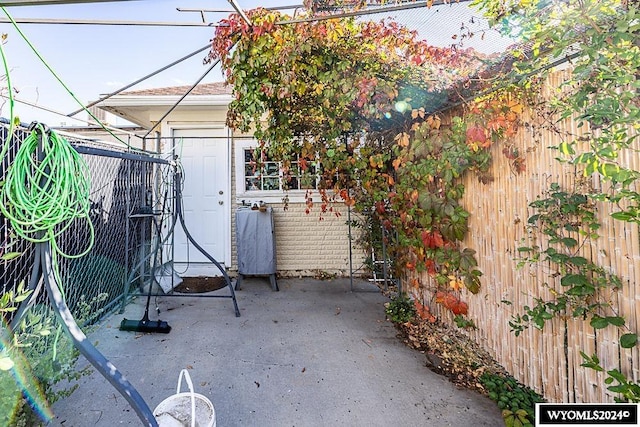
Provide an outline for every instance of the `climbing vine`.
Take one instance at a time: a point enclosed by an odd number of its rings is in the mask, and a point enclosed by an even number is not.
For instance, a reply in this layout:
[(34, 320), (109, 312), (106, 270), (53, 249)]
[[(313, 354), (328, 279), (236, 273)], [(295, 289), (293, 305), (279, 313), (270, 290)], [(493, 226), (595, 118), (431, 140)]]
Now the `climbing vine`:
[[(460, 179), (468, 172), (476, 172), (482, 180), (490, 180), (486, 173), (491, 161), (489, 149), (494, 142), (507, 139), (515, 134), (523, 106), (518, 92), (501, 91), (445, 113), (437, 112), (452, 101), (461, 99), (461, 90), (477, 79), (482, 63), (477, 52), (429, 46), (414, 33), (392, 21), (375, 23), (346, 19), (281, 24), (288, 16), (257, 8), (247, 13), (252, 25), (233, 14), (215, 31), (210, 60), (220, 59), (228, 81), (233, 85), (235, 98), (230, 106), (227, 122), (231, 127), (254, 134), (270, 157), (282, 161), (285, 175), (293, 153), (300, 153), (305, 162), (318, 159), (323, 173), (319, 191), (322, 198), (321, 213), (332, 210), (331, 201), (339, 201), (375, 218), (388, 232), (388, 246), (398, 274), (413, 270), (429, 273), (429, 284), (413, 278), (411, 284), (417, 290), (428, 286), (438, 302), (458, 316), (466, 315), (469, 307), (462, 299), (462, 291), (479, 292), (481, 276), (473, 249), (462, 247), (461, 242), (468, 230), (467, 221), (469, 213), (458, 203), (465, 191)], [(420, 305), (418, 312), (426, 316), (425, 306)]]
[[(576, 170), (575, 188), (564, 188), (554, 182), (546, 193), (530, 205), (535, 212), (529, 219), (528, 227), (532, 237), (520, 250), (521, 264), (546, 263), (551, 267), (550, 281), (542, 283), (552, 298), (536, 298), (534, 306), (524, 306), (524, 313), (515, 316), (509, 324), (516, 335), (530, 324), (541, 329), (549, 319), (567, 316), (586, 319), (595, 330), (611, 326), (623, 329), (618, 342), (621, 348), (631, 348), (638, 344), (637, 332), (610, 305), (608, 295), (624, 286), (621, 279), (581, 254), (597, 236), (599, 225), (595, 207), (597, 203), (610, 204), (613, 220), (640, 223), (640, 173), (628, 159), (636, 157), (639, 149), (640, 119), (640, 4), (633, 0), (570, 0), (561, 2), (524, 0), (514, 1), (474, 0), (475, 4), (483, 8), (494, 23), (528, 41), (521, 49), (514, 52), (516, 59), (511, 80), (521, 85), (543, 80), (557, 65), (568, 64), (570, 69), (564, 82), (539, 105), (537, 111), (545, 129), (558, 136), (560, 141), (555, 147), (559, 160)], [(610, 391), (618, 393), (618, 400), (640, 401), (640, 386), (617, 369), (610, 369), (605, 380)], [(597, 355), (581, 353), (584, 361), (583, 366), (604, 372)], [(577, 121), (577, 130), (563, 126), (567, 118)], [(604, 183), (600, 189), (584, 185), (590, 180)], [(536, 233), (546, 238), (545, 242), (535, 240)]]
[[(429, 279), (425, 281), (415, 274), (409, 281), (409, 285), (417, 292), (428, 287), (436, 302), (442, 305), (453, 313), (459, 325), (463, 323), (460, 316), (467, 314), (468, 306), (462, 299), (462, 294), (465, 289), (474, 294), (479, 291), (481, 272), (477, 267), (474, 249), (462, 247), (461, 243), (468, 231), (468, 212), (458, 203), (465, 191), (460, 179), (468, 172), (475, 173), (481, 181), (488, 181), (492, 178), (486, 173), (491, 163), (490, 147), (495, 143), (507, 140), (515, 134), (523, 106), (517, 93), (497, 92), (489, 97), (477, 100), (461, 110), (449, 113), (446, 123), (438, 117), (430, 116), (413, 124), (410, 134), (401, 134), (393, 162), (397, 179), (392, 193), (388, 195), (391, 228), (398, 232), (398, 240), (394, 255), (400, 262), (402, 267), (410, 271), (426, 272)], [(385, 203), (378, 201), (377, 210), (386, 213)], [(425, 310), (423, 317), (431, 316)]]
[[(602, 291), (606, 289), (615, 291), (623, 287), (620, 279), (580, 254), (584, 248), (589, 246), (590, 241), (598, 238), (599, 223), (595, 213), (595, 205), (589, 194), (577, 191), (567, 192), (558, 184), (553, 182), (546, 197), (534, 201), (529, 205), (537, 212), (528, 218), (528, 228), (531, 238), (531, 246), (521, 246), (518, 250), (522, 257), (519, 265), (532, 264), (542, 262), (551, 266), (550, 281), (544, 283), (554, 297), (553, 301), (546, 301), (541, 298), (536, 299), (536, 303), (533, 307), (525, 306), (525, 314), (515, 316), (510, 325), (517, 336), (530, 323), (538, 329), (542, 329), (546, 321), (568, 312), (573, 318), (590, 318), (590, 324), (596, 329), (601, 329), (609, 325), (625, 327), (625, 320), (617, 315), (601, 315), (613, 309), (607, 301), (607, 297), (602, 297)], [(637, 343), (637, 335), (630, 333), (621, 337), (621, 346), (629, 348)], [(539, 233), (547, 237), (546, 242), (537, 242), (536, 237)]]

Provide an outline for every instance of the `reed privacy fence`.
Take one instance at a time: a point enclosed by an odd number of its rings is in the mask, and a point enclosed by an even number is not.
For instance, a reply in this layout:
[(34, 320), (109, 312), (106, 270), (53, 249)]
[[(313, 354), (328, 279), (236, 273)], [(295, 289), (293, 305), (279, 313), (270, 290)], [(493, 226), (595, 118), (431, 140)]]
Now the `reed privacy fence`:
[[(608, 184), (594, 178), (585, 178), (570, 164), (557, 162), (559, 152), (548, 147), (557, 146), (561, 141), (556, 133), (534, 126), (524, 125), (510, 143), (510, 149), (517, 149), (524, 159), (526, 170), (519, 173), (513, 169), (513, 161), (503, 154), (504, 144), (495, 144), (492, 148), (493, 163), (491, 171), (493, 181), (483, 184), (471, 173), (464, 180), (465, 194), (461, 203), (470, 213), (468, 234), (462, 245), (477, 250), (478, 268), (483, 272), (481, 292), (475, 296), (469, 293), (463, 296), (469, 305), (469, 316), (475, 323), (478, 329), (468, 331), (469, 335), (491, 352), (498, 362), (520, 381), (541, 393), (550, 401), (575, 402), (599, 402), (612, 401), (615, 395), (606, 389), (605, 374), (580, 366), (584, 362), (581, 351), (590, 356), (596, 353), (605, 370), (618, 369), (631, 380), (638, 381), (640, 377), (640, 356), (637, 346), (629, 349), (619, 347), (619, 339), (626, 331), (617, 327), (593, 328), (588, 318), (574, 317), (569, 313), (546, 321), (542, 330), (531, 327), (516, 335), (509, 324), (524, 311), (525, 306), (534, 307), (536, 298), (552, 300), (559, 281), (558, 266), (541, 262), (517, 266), (523, 257), (522, 246), (544, 245), (545, 235), (530, 232), (527, 220), (537, 212), (528, 205), (544, 196), (554, 182), (568, 191), (577, 187), (599, 191)], [(637, 332), (640, 328), (640, 243), (638, 225), (611, 219), (612, 205), (598, 202), (594, 207), (601, 227), (597, 232), (600, 237), (586, 241), (577, 254), (621, 279), (621, 286), (602, 296), (601, 300), (608, 301), (612, 307), (603, 310), (603, 315), (623, 317), (630, 331)], [(629, 150), (618, 159), (634, 170), (640, 170), (640, 140), (636, 137), (634, 151)], [(565, 130), (579, 136), (583, 130), (570, 118), (558, 124)], [(555, 72), (546, 82), (547, 91), (559, 87), (564, 72)], [(441, 318), (453, 323), (452, 313), (437, 304), (434, 311)], [(429, 304), (435, 297), (423, 288), (419, 297)], [(534, 124), (536, 120), (531, 113), (524, 123)], [(423, 280), (428, 282), (428, 276), (424, 274)]]

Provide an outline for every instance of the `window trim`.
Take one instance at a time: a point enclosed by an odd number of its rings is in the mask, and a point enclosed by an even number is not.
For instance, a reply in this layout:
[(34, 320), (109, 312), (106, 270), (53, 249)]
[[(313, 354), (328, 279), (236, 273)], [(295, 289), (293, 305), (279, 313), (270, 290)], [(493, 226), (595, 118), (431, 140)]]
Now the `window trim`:
[[(235, 139), (235, 153), (234, 157), (235, 163), (236, 203), (239, 204), (252, 204), (261, 201), (272, 204), (277, 203), (283, 203), (283, 198), (288, 197), (288, 203), (306, 203), (307, 190), (279, 190), (245, 191), (244, 170), (245, 170), (244, 153), (246, 149), (254, 149), (258, 147), (258, 141), (254, 139)], [(311, 196), (314, 202), (320, 202), (320, 197), (317, 189), (311, 189)]]

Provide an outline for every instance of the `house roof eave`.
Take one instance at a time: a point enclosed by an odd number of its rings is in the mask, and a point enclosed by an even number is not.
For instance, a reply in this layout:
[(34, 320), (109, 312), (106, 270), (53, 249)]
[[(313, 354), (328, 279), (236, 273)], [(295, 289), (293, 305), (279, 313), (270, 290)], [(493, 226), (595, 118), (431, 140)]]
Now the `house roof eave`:
[[(110, 107), (143, 107), (166, 106), (173, 106), (180, 100), (181, 96), (167, 95), (163, 96), (135, 95), (119, 95), (104, 100), (96, 105), (101, 108)], [(233, 96), (225, 94), (226, 95), (207, 95), (187, 96), (180, 102), (180, 106), (205, 106), (209, 107), (214, 106), (228, 106), (233, 100)]]

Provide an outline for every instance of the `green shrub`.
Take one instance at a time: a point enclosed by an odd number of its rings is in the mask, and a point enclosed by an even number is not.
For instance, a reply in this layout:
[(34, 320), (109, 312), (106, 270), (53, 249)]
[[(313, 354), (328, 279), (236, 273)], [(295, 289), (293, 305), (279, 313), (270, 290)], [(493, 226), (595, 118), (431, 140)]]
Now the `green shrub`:
[(502, 411), (506, 427), (524, 427), (533, 426), (535, 421), (535, 403), (544, 402), (543, 397), (528, 387), (516, 381), (513, 377), (490, 373), (485, 373), (478, 379), (486, 390), (490, 399), (494, 400)]
[(411, 320), (415, 317), (416, 313), (414, 302), (404, 294), (402, 294), (392, 299), (389, 303), (386, 304), (385, 313), (390, 320), (395, 323), (405, 323)]

